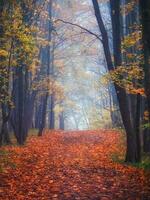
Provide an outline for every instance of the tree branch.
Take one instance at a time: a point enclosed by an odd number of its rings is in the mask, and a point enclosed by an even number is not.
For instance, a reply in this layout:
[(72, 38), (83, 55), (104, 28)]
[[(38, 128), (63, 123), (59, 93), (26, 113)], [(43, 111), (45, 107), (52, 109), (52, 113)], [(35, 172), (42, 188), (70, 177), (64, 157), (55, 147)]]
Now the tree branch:
[(75, 26), (81, 29), (94, 36), (99, 40), (102, 42), (102, 40), (100, 36), (95, 33), (80, 25), (70, 22), (60, 19), (58, 19), (53, 22), (55, 23), (60, 22), (74, 26)]

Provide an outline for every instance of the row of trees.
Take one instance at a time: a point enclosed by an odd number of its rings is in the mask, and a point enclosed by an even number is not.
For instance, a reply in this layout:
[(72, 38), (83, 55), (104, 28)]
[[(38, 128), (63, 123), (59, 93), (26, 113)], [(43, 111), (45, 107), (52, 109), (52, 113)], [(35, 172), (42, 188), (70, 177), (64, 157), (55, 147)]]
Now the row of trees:
[[(1, 17), (0, 15), (1, 21), (0, 35), (1, 41), (1, 49), (0, 53), (1, 59), (1, 93), (0, 91), (1, 96), (2, 122), (2, 128), (0, 136), (0, 143), (4, 142), (9, 143), (8, 130), (8, 121), (11, 121), (12, 126), (16, 137), (18, 141), (18, 143), (23, 144), (23, 142), (27, 136), (28, 127), (27, 120), (31, 115), (29, 115), (28, 110), (26, 106), (30, 105), (29, 101), (34, 95), (30, 91), (31, 86), (31, 82), (28, 81), (31, 77), (28, 67), (31, 63), (34, 58), (35, 54), (37, 50), (35, 46), (35, 39), (33, 36), (35, 33), (34, 27), (29, 24), (29, 20), (31, 23), (31, 18), (33, 15), (33, 10), (26, 6), (24, 2), (20, 3), (18, 7), (17, 2), (11, 2), (1, 1)], [(11, 109), (14, 107), (16, 109)]]
[[(110, 5), (112, 26), (113, 48), (113, 60), (112, 58), (109, 44), (109, 40), (108, 36), (102, 17), (98, 2), (97, 0), (92, 0), (95, 12), (95, 14), (101, 34), (104, 51), (108, 69), (110, 73), (110, 77), (114, 82), (115, 89), (117, 94), (120, 111), (122, 119), (126, 132), (127, 139), (127, 143), (126, 162), (140, 162), (142, 149), (141, 148), (142, 140), (144, 143), (144, 151), (148, 153), (150, 149), (149, 130), (149, 72), (149, 65), (148, 61), (149, 55), (149, 40), (148, 35), (149, 31), (147, 27), (149, 22), (149, 5), (148, 1), (128, 1), (124, 2), (120, 1), (110, 0)], [(141, 138), (141, 124), (145, 123), (144, 128), (143, 140)], [(148, 112), (145, 112), (146, 117), (144, 118), (144, 111), (148, 109)], [(143, 37), (143, 42), (142, 44), (141, 37), (141, 31)], [(141, 24), (143, 29), (141, 30)], [(141, 46), (144, 44), (143, 48)]]
[[(10, 142), (9, 133), (12, 130), (19, 144), (24, 144), (28, 135), (29, 129), (33, 127), (39, 130), (38, 136), (41, 136), (45, 127), (52, 129), (57, 128), (64, 129), (67, 120), (67, 115), (72, 116), (77, 128), (79, 124), (78, 118), (86, 123), (88, 128), (94, 128), (95, 124), (98, 124), (98, 115), (102, 115), (102, 110), (105, 106), (109, 110), (110, 118), (114, 126), (120, 126), (120, 115), (126, 132), (127, 141), (126, 162), (141, 162), (141, 151), (150, 152), (150, 135), (149, 131), (150, 111), (150, 73), (149, 58), (150, 54), (149, 41), (149, 28), (150, 8), (149, 1), (123, 0), (115, 1), (117, 0), (104, 1), (92, 0), (86, 3), (84, 0), (72, 2), (68, 0), (62, 1), (45, 0), (19, 1), (7, 1), (2, 0), (0, 3), (0, 75), (0, 98), (2, 121), (0, 137), (0, 144)], [(90, 91), (86, 88), (91, 87), (86, 79), (90, 79), (87, 73), (95, 73), (96, 90), (94, 85)], [(90, 67), (86, 61), (80, 61), (81, 57), (91, 60), (93, 59), (97, 61), (96, 67)], [(81, 53), (78, 60), (74, 63), (69, 51)], [(107, 85), (98, 84), (98, 77), (103, 76)], [(91, 28), (88, 27), (89, 23), (85, 21), (81, 23), (83, 13), (90, 22)], [(97, 40), (99, 41), (98, 48), (87, 46), (93, 43), (97, 44)], [(73, 104), (78, 102), (79, 110), (73, 109)], [(104, 16), (103, 10), (107, 7), (109, 12)], [(95, 110), (88, 109), (94, 102)], [(104, 98), (103, 91), (105, 91), (106, 99), (102, 102)], [(79, 66), (86, 66), (81, 69), (77, 66), (79, 61)], [(71, 80), (76, 76), (76, 81)], [(92, 10), (92, 19), (91, 14), (89, 10)], [(96, 91), (99, 95), (94, 95)], [(101, 66), (100, 70), (97, 66)]]
[[(76, 29), (68, 24), (60, 22), (62, 16), (70, 19), (74, 19), (72, 12), (77, 13), (78, 8), (74, 8), (74, 5), (68, 1), (63, 2), (59, 1), (37, 1), (29, 2), (19, 1), (1, 1), (1, 50), (0, 54), (1, 58), (1, 96), (2, 126), (0, 137), (1, 144), (10, 142), (9, 135), (10, 131), (14, 132), (16, 138), (19, 144), (24, 144), (28, 135), (28, 132), (31, 127), (39, 130), (38, 136), (43, 135), (43, 130), (46, 126), (51, 129), (58, 128), (64, 129), (64, 121), (70, 123), (68, 116), (73, 119), (76, 128), (82, 127), (93, 128), (98, 125), (99, 111), (93, 120), (93, 110), (87, 108), (93, 105), (102, 110), (103, 105), (108, 106), (108, 92), (106, 89), (106, 96), (103, 100), (102, 104), (92, 98), (93, 91), (89, 94), (87, 89), (94, 80), (89, 81), (90, 77), (86, 74), (91, 70), (87, 65), (86, 58), (92, 56), (90, 52), (84, 53), (86, 45), (81, 46), (81, 42), (91, 43), (91, 39), (86, 36), (78, 37), (83, 34), (80, 30), (75, 34)], [(70, 45), (73, 54), (78, 47), (80, 53), (86, 54), (82, 60), (83, 55), (79, 55), (75, 62), (73, 61), (70, 52)], [(99, 70), (96, 76), (96, 81), (98, 81), (99, 75)], [(80, 69), (81, 61), (84, 69)], [(67, 96), (67, 98), (64, 97), (64, 89)], [(76, 81), (71, 80), (76, 76)], [(73, 92), (71, 87), (74, 87)], [(84, 11), (85, 6), (82, 7)], [(98, 57), (94, 55), (93, 57)]]
[[(52, 8), (52, 1), (34, 1), (30, 2), (22, 1), (1, 1), (1, 27), (0, 31), (1, 37), (1, 47), (0, 51), (1, 61), (0, 60), (1, 69), (0, 73), (1, 89), (0, 93), (1, 95), (2, 124), (2, 128), (0, 136), (0, 143), (10, 143), (8, 131), (12, 129), (19, 144), (24, 144), (27, 138), (28, 132), (32, 125), (34, 114), (36, 117), (36, 123), (39, 129), (39, 135), (41, 135), (44, 127), (45, 128), (46, 112), (49, 94), (50, 94), (50, 107), (51, 111), (50, 122), (50, 128), (54, 128), (53, 103), (54, 105), (54, 88), (56, 87), (55, 93), (59, 93), (60, 87), (53, 78), (54, 71), (53, 70), (53, 48), (54, 44), (51, 41), (53, 29), (51, 22)], [(41, 19), (45, 14), (45, 20)], [(41, 98), (40, 104), (37, 102)], [(34, 111), (34, 106), (37, 108)], [(47, 12), (49, 16), (46, 16)]]

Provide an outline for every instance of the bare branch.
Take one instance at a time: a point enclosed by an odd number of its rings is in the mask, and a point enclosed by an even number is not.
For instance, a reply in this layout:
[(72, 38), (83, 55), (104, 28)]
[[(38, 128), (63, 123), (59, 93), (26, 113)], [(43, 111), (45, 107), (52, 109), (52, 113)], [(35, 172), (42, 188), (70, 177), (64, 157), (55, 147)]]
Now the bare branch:
[(99, 40), (102, 42), (103, 42), (100, 36), (95, 33), (80, 25), (70, 22), (60, 19), (58, 19), (54, 21), (54, 23), (59, 22), (60, 20), (60, 22), (74, 26), (75, 26), (81, 29), (94, 36)]

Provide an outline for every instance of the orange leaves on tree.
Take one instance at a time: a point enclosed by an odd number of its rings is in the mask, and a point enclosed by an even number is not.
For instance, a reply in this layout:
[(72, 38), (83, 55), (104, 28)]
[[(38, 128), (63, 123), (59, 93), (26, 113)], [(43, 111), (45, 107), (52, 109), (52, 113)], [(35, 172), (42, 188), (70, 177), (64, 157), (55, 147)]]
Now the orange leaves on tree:
[(146, 110), (144, 113), (144, 118), (147, 122), (149, 119), (149, 112)]

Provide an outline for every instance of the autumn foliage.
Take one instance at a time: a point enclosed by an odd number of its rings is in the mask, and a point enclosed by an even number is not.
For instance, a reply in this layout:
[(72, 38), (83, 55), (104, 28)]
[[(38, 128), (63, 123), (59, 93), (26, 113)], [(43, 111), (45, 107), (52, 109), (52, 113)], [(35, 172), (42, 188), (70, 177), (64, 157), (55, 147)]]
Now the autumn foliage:
[(70, 200), (74, 199), (83, 200), (89, 199), (94, 200), (113, 200), (120, 199), (136, 200), (147, 199), (150, 194), (150, 180), (148, 180), (148, 175), (144, 170), (122, 164), (117, 163), (113, 161), (114, 157), (122, 159), (125, 151), (123, 137), (121, 133), (114, 131), (100, 130), (102, 131), (83, 131), (77, 132), (49, 131), (45, 132), (44, 136), (40, 138), (35, 137), (31, 137), (25, 146), (22, 147), (18, 146), (4, 147), (0, 149), (1, 154), (0, 161), (1, 165), (0, 182), (0, 199), (3, 200), (32, 200), (49, 200)]

